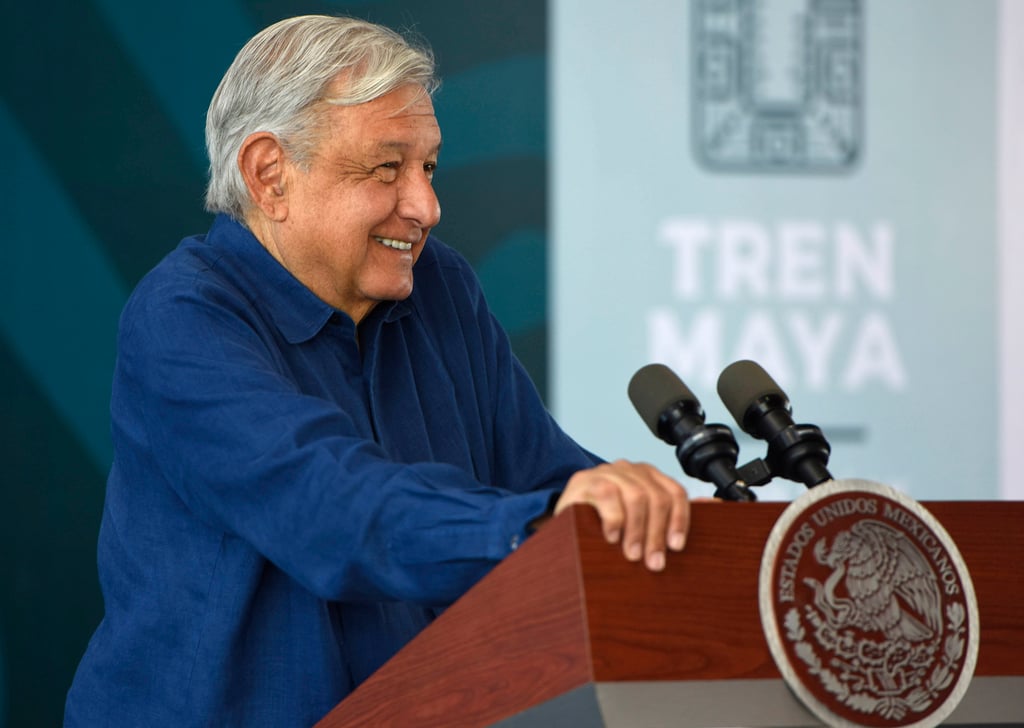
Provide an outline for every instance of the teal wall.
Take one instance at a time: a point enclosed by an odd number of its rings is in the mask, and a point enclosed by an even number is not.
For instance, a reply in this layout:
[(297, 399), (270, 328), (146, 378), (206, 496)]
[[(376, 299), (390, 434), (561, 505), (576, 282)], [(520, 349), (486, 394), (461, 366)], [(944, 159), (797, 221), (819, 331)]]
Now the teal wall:
[(435, 103), (446, 142), (436, 183), (444, 214), (435, 233), (461, 250), (478, 269), (492, 303), (543, 394), (546, 388), (546, 180), (546, 10), (544, 0), (517, 0), (335, 3), (229, 0), (162, 2), (127, 0), (62, 0), (44, 5), (7, 3), (0, 26), (0, 137), (4, 145), (0, 191), (5, 226), (0, 281), (0, 435), (2, 458), (0, 527), (0, 726), (52, 726), (61, 723), (64, 696), (79, 658), (102, 613), (95, 563), (95, 545), (110, 454), (108, 404), (117, 316), (130, 289), (181, 237), (205, 230), (210, 218), (201, 208), (206, 166), (202, 135), (206, 105), (223, 71), (248, 37), (279, 18), (302, 13), (344, 13), (419, 32), (434, 46), (445, 81)]

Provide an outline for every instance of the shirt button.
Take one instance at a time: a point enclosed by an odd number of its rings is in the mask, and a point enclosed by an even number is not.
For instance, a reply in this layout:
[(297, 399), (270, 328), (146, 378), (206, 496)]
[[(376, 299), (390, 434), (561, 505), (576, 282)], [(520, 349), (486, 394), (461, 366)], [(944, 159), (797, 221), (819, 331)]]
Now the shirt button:
[(517, 534), (513, 535), (509, 542), (510, 550), (514, 551), (517, 550), (521, 542), (520, 536)]

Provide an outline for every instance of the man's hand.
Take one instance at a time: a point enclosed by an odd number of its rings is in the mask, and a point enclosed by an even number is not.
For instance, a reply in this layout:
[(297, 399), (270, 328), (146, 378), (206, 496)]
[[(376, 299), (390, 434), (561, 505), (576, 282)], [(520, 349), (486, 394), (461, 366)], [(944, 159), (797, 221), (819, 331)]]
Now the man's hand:
[(650, 570), (659, 571), (664, 568), (666, 546), (674, 551), (683, 550), (689, 525), (690, 509), (687, 494), (683, 486), (651, 465), (620, 460), (575, 473), (569, 480), (554, 509), (556, 515), (569, 506), (579, 503), (589, 504), (597, 510), (606, 540), (610, 543), (621, 542), (626, 558), (632, 561), (643, 559)]

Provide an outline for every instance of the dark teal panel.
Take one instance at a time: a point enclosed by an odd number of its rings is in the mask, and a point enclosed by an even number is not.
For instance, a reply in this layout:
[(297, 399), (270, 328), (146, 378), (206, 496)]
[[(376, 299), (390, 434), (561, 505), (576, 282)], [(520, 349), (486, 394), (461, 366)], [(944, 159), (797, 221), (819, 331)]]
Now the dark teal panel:
[(441, 165), (449, 168), (474, 163), (524, 157), (542, 159), (546, 145), (546, 107), (542, 97), (538, 102), (536, 89), (543, 88), (546, 76), (546, 62), (542, 55), (511, 57), (490, 62), (446, 77), (435, 99), (435, 108), (445, 141), (440, 160)]
[(536, 385), (541, 396), (545, 397), (546, 393), (544, 386), (548, 379), (548, 367), (547, 348), (548, 326), (544, 325), (517, 332), (511, 333), (510, 338), (514, 350)]
[(0, 511), (0, 637), (6, 680), (7, 722), (9, 726), (55, 726), (61, 723), (65, 694), (88, 639), (102, 615), (95, 560), (97, 535), (103, 496), (104, 477), (49, 403), (4, 344), (0, 343), (0, 399), (6, 406), (0, 425), (4, 470), (0, 491), (4, 506)]
[[(442, 76), (457, 74), (471, 68), (510, 56), (547, 53), (546, 0), (432, 0), (428, 2), (411, 2), (407, 0), (374, 0), (365, 2), (321, 1), (288, 4), (271, 0), (250, 0), (246, 4), (260, 27), (296, 13), (318, 13), (351, 15), (399, 29), (408, 29), (425, 38), (434, 49)], [(537, 89), (542, 103), (544, 89)]]
[(441, 223), (434, 229), (437, 235), (460, 250), (474, 266), (478, 265), (500, 241), (520, 229), (546, 229), (547, 220), (545, 162), (539, 158), (516, 158), (446, 169), (442, 164), (435, 179), (435, 185), (442, 208)]
[(512, 334), (543, 326), (545, 322), (547, 301), (546, 288), (546, 239), (542, 229), (521, 229), (499, 241), (497, 245), (478, 266), (478, 273), (493, 312), (508, 332)]
[[(20, 243), (9, 247), (4, 266), (0, 268), (0, 338), (5, 341), (101, 469), (110, 463), (109, 402), (117, 320), (128, 293), (100, 241), (96, 240), (50, 170), (0, 100), (0, 137), (12, 144), (6, 156), (9, 174), (0, 177), (0, 198), (12, 204), (5, 220), (9, 234)], [(46, 215), (35, 209), (38, 200), (46, 200)]]
[[(113, 331), (111, 296), (118, 299), (183, 236), (205, 230), (210, 220), (201, 208), (207, 168), (198, 148), (209, 94), (239, 47), (252, 31), (286, 16), (311, 12), (345, 12), (422, 34), (434, 48), (446, 83), (438, 97), (438, 113), (448, 138), (437, 185), (445, 213), (437, 234), (463, 251), (476, 266), (519, 355), (544, 393), (547, 373), (544, 279), (546, 212), (546, 4), (541, 0), (438, 0), (428, 3), (388, 0), (345, 3), (262, 0), (194, 1), (58, 0), (42, 9), (27, 3), (6, 4), (0, 30), (0, 97), (13, 156), (30, 174), (7, 175), (22, 191), (4, 198), (19, 209), (4, 244), (9, 254), (0, 340), (0, 439), (5, 468), (0, 484), (5, 502), (0, 544), (0, 727), (60, 724), (65, 690), (101, 611), (95, 565), (95, 544), (102, 502), (106, 404)], [(59, 284), (46, 265), (57, 256), (80, 279), (70, 302), (56, 297), (45, 306), (25, 305)], [(63, 351), (38, 345), (63, 326), (69, 337)]]
[(146, 2), (132, 3), (121, 0), (95, 0), (95, 5), (122, 49), (145, 80), (151, 92), (160, 103), (165, 115), (175, 125), (199, 170), (207, 167), (203, 120), (213, 92), (237, 51), (258, 30), (239, 0), (219, 0), (205, 3), (183, 2)]
[[(36, 149), (61, 182), (67, 196), (108, 251), (122, 279), (132, 284), (184, 235), (208, 227), (209, 217), (201, 210), (206, 168), (199, 164), (160, 101), (92, 5), (78, 0), (60, 0), (47, 5), (43, 18), (37, 5), (23, 2), (7, 3), (0, 27), (0, 64), (7, 70), (0, 75), (0, 94)], [(39, 199), (34, 214), (47, 215), (47, 199)], [(189, 37), (179, 38), (183, 54), (188, 52)], [(194, 80), (180, 76), (179, 83), (186, 86)], [(204, 118), (199, 113), (194, 123), (202, 127)]]
[[(546, 236), (547, 223), (545, 162), (538, 157), (498, 160), (448, 169), (442, 165), (435, 182), (442, 209), (442, 219), (435, 231), (438, 236), (464, 254), (480, 274), (489, 300), (503, 324), (509, 328), (515, 350), (543, 396), (547, 395), (547, 355), (546, 332), (547, 303)], [(494, 267), (498, 259), (507, 270)]]

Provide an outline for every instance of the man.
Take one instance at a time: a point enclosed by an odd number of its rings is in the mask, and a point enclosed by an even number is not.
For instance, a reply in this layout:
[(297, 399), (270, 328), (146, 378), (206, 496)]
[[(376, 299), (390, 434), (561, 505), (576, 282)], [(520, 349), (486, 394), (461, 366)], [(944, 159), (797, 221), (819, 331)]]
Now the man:
[(261, 32), (242, 49), (216, 92), (206, 121), (211, 174), (206, 206), (218, 215), (208, 235), (187, 239), (138, 285), (122, 315), (112, 401), (114, 456), (100, 534), (99, 564), (106, 611), (76, 674), (66, 705), (66, 725), (309, 725), (322, 716), (521, 542), (541, 519), (579, 502), (596, 507), (607, 539), (652, 570), (663, 569), (666, 549), (682, 550), (690, 513), (681, 485), (646, 464), (603, 463), (573, 442), (550, 418), (492, 316), (467, 262), (428, 234), (441, 214), (431, 183), (442, 141), (429, 96), (437, 85), (431, 56), (387, 29), (347, 18), (309, 16), (286, 20)]

